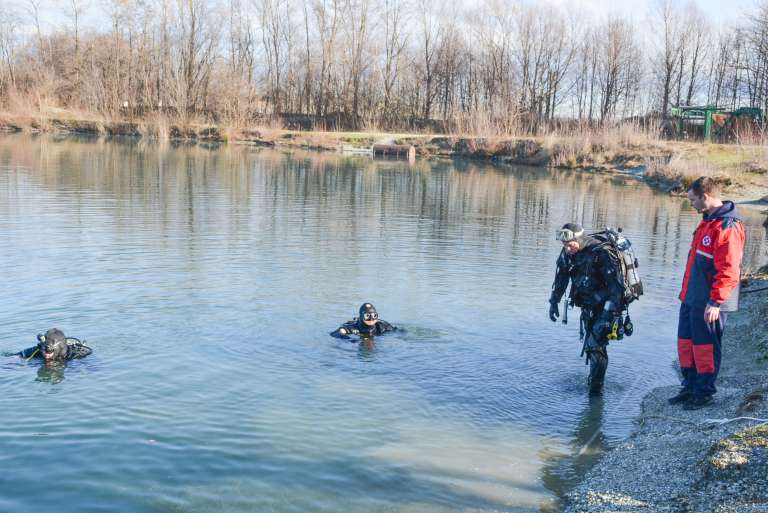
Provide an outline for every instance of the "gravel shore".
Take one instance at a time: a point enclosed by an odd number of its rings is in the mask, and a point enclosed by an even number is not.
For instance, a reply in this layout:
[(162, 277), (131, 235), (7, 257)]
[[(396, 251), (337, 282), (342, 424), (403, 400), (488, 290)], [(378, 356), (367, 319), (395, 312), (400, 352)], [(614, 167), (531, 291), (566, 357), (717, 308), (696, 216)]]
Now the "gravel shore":
[(745, 512), (768, 512), (768, 289), (768, 279), (751, 279), (741, 298), (740, 310), (729, 317), (723, 344), (722, 368), (713, 405), (696, 411), (687, 411), (666, 401), (678, 391), (678, 386), (657, 388), (644, 397), (635, 433), (608, 454), (585, 476), (584, 481), (567, 495), (565, 511), (569, 513), (646, 512)]

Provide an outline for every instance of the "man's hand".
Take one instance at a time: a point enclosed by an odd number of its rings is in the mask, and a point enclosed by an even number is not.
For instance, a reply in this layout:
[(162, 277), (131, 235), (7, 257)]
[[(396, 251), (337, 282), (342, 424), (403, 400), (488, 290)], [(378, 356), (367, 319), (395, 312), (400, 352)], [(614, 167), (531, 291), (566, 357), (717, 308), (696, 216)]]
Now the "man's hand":
[(720, 314), (720, 307), (711, 305), (712, 304), (707, 304), (704, 313), (704, 319), (708, 324), (712, 324), (719, 320)]
[(556, 322), (558, 317), (560, 316), (558, 302), (551, 302), (550, 305), (549, 313), (549, 317), (552, 322)]

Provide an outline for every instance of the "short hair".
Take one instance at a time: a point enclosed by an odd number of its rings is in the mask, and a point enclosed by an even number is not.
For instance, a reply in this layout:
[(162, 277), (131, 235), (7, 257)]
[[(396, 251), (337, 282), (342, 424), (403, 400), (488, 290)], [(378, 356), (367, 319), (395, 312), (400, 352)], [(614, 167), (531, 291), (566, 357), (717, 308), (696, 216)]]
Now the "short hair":
[(719, 197), (721, 190), (721, 184), (715, 179), (710, 177), (702, 176), (692, 182), (688, 190), (700, 197), (705, 193), (711, 196)]

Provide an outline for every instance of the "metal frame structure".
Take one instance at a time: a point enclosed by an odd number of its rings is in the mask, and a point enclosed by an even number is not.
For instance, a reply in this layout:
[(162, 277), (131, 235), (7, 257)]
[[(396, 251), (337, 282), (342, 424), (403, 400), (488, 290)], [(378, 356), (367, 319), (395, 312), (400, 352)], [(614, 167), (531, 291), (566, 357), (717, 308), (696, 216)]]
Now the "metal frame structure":
[(736, 135), (730, 133), (738, 121), (746, 119), (753, 128), (761, 131), (764, 126), (763, 112), (760, 108), (744, 107), (730, 111), (710, 105), (711, 106), (672, 106), (670, 118), (666, 120), (662, 127), (667, 137), (680, 138), (702, 138), (707, 141), (712, 140), (714, 135), (717, 139), (729, 139)]

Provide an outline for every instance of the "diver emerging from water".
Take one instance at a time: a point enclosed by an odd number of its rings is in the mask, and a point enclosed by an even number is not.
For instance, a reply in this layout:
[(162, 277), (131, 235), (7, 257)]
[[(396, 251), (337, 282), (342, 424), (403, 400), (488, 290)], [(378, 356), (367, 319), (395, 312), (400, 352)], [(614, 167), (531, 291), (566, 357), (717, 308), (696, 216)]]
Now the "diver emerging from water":
[(589, 384), (590, 395), (597, 395), (601, 393), (608, 364), (607, 346), (609, 342), (632, 334), (633, 329), (626, 306), (642, 294), (642, 285), (635, 271), (637, 263), (628, 240), (619, 233), (610, 229), (588, 236), (580, 225), (567, 222), (556, 234), (556, 239), (562, 243), (563, 248), (557, 261), (556, 274), (550, 298), (549, 318), (555, 323), (560, 314), (558, 305), (570, 281), (571, 286), (563, 322), (567, 322), (567, 308), (572, 305), (581, 308), (580, 327), (583, 349), (590, 367)]
[(343, 339), (351, 339), (350, 335), (356, 335), (362, 338), (368, 338), (397, 330), (398, 328), (379, 318), (378, 314), (374, 306), (370, 303), (365, 303), (359, 307), (359, 313), (358, 317), (345, 323), (329, 335)]
[(47, 363), (58, 362), (62, 362), (87, 356), (92, 353), (92, 349), (79, 340), (71, 337), (66, 337), (62, 331), (55, 328), (51, 328), (46, 333), (37, 335), (38, 340), (38, 344), (34, 346), (17, 353), (17, 355), (28, 360), (35, 358), (39, 358), (43, 360)]

